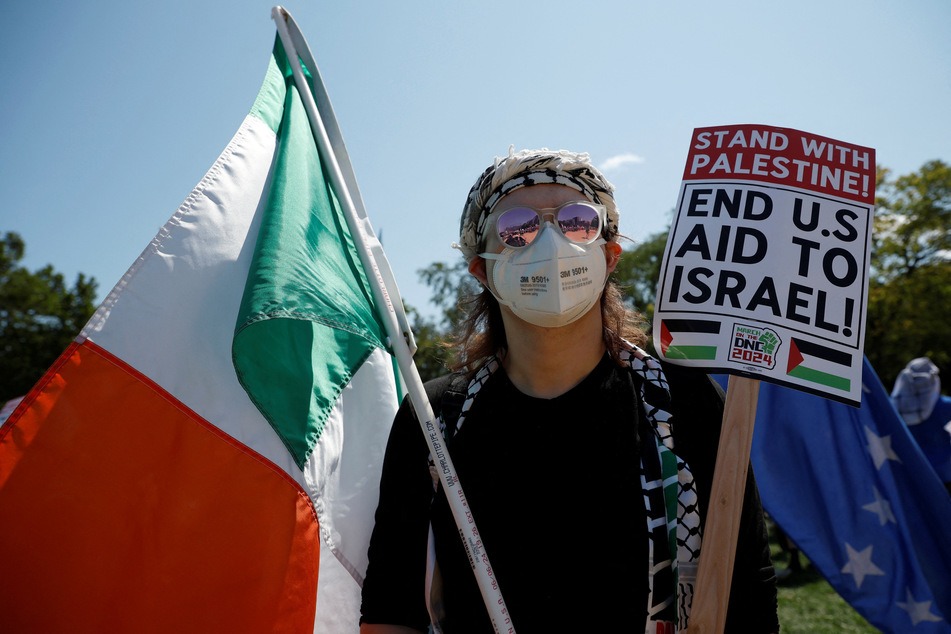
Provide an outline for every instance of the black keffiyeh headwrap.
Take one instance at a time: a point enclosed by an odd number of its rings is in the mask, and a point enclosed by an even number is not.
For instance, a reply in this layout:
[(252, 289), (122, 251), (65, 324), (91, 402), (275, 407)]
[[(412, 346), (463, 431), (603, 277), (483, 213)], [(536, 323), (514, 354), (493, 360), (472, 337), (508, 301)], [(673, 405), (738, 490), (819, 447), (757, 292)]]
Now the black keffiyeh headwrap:
[(609, 241), (618, 234), (619, 216), (613, 193), (615, 188), (591, 162), (587, 153), (575, 153), (564, 150), (553, 151), (545, 149), (514, 152), (514, 148), (510, 148), (508, 156), (496, 159), (479, 177), (469, 192), (461, 218), (459, 243), (453, 243), (454, 247), (459, 248), (467, 261), (478, 254), (483, 248), (486, 221), (494, 205), (504, 196), (522, 187), (541, 184), (560, 184), (576, 189), (591, 201), (605, 206), (607, 216), (602, 236)]

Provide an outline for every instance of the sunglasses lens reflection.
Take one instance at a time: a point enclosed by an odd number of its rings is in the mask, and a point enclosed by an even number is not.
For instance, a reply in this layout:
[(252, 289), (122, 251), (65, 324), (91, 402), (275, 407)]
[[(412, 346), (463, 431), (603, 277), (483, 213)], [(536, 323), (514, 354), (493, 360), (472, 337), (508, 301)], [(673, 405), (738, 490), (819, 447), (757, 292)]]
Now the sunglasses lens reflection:
[[(584, 244), (592, 242), (600, 235), (601, 221), (596, 207), (583, 203), (569, 203), (557, 208), (557, 223), (564, 235), (573, 242)], [(504, 244), (510, 247), (523, 247), (531, 243), (539, 233), (541, 224), (539, 213), (535, 209), (527, 207), (515, 207), (504, 212), (498, 217), (497, 226), (499, 237)], [(543, 209), (547, 214), (552, 212)]]
[(560, 208), (558, 215), (558, 223), (565, 236), (574, 243), (587, 243), (596, 239), (600, 232), (600, 221), (597, 211), (594, 207), (583, 204), (573, 204)]
[(539, 230), (540, 220), (538, 214), (531, 208), (517, 207), (507, 210), (498, 217), (498, 233), (503, 243), (512, 247), (526, 246), (535, 238)]

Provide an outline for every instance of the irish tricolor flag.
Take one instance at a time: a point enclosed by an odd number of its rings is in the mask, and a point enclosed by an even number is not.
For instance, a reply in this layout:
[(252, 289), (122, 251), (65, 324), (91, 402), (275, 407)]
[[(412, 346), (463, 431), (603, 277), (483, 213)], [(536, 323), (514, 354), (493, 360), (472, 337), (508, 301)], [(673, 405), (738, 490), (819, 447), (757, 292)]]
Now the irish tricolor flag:
[[(398, 403), (394, 368), (353, 238), (342, 215), (338, 193), (330, 186), (279, 39), (262, 87), (250, 113), (212, 168), (110, 293), (87, 326), (0, 429), (0, 632), (267, 632), (356, 631), (359, 593), (386, 435)], [(316, 85), (316, 68), (305, 60)]]

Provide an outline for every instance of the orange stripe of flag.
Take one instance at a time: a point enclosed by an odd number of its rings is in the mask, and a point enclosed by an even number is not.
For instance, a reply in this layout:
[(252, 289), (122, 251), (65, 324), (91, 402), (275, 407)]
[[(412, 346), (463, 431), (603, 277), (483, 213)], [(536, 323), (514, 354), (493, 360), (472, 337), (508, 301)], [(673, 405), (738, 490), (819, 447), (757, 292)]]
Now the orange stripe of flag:
[(318, 523), (308, 496), (283, 470), (206, 422), (153, 382), (89, 341), (70, 347), (0, 431), (0, 631), (101, 632), (230, 632), (313, 631), (319, 554)]

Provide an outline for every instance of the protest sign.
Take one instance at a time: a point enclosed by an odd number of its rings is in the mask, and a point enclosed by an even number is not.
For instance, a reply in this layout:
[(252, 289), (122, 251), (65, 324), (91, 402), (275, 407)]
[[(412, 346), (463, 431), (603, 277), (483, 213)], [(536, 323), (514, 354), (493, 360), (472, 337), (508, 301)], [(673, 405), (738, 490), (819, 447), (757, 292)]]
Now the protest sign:
[(875, 183), (875, 153), (871, 149), (792, 129), (760, 125), (734, 125), (694, 129), (680, 193), (663, 260), (655, 307), (654, 337), (659, 355), (674, 362), (780, 384), (857, 406), (861, 399), (861, 380)]

